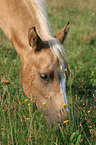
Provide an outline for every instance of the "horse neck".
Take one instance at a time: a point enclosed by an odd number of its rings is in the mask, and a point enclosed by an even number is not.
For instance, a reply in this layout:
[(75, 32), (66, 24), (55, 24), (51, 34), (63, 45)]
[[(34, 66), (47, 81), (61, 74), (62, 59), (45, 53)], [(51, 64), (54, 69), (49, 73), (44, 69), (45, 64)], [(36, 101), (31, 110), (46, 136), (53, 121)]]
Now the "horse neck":
[(2, 3), (0, 6), (0, 26), (3, 31), (14, 46), (17, 51), (20, 55), (22, 55), (29, 52), (27, 51), (31, 51), (32, 48), (30, 48), (28, 40), (28, 33), (30, 28), (34, 26), (36, 26), (36, 22), (35, 20), (33, 11), (30, 12), (27, 6), (24, 1), (20, 0), (14, 0), (16, 1), (10, 0), (11, 1), (7, 0), (4, 0), (0, 3)]

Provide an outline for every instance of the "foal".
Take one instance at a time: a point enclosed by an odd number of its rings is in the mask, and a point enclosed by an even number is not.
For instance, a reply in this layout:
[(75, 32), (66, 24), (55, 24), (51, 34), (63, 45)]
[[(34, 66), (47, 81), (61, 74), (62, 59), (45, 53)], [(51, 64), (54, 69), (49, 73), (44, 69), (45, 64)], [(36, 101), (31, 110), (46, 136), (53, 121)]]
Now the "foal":
[[(69, 113), (68, 112), (68, 107), (65, 84), (65, 69), (68, 70), (67, 63), (65, 59), (65, 52), (64, 48), (61, 44), (65, 40), (69, 27), (69, 23), (67, 23), (65, 27), (58, 33), (53, 37), (47, 15), (45, 1), (43, 0), (0, 0), (0, 26), (19, 54), (20, 56), (22, 67), (22, 75), (21, 73), (22, 85), (25, 93), (29, 98), (32, 96), (34, 101), (36, 101), (37, 106), (42, 110), (44, 110), (44, 114), (47, 118), (53, 122), (57, 122), (58, 123), (63, 121), (67, 119)], [(42, 104), (46, 105), (45, 109)]]

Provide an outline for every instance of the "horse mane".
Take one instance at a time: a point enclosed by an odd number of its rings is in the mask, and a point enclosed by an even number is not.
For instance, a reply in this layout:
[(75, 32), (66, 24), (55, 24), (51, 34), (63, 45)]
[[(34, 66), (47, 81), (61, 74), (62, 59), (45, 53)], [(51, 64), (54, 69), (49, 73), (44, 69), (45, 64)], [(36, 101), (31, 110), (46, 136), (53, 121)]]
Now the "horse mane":
[(49, 43), (50, 48), (54, 55), (55, 53), (59, 59), (64, 63), (64, 61), (66, 56), (65, 49), (57, 39), (53, 37), (52, 31), (51, 27), (49, 23), (47, 11), (46, 2), (45, 0), (26, 0), (28, 4), (29, 3), (32, 4), (32, 7), (34, 10), (35, 17), (37, 26), (36, 27), (38, 32), (42, 39), (48, 41)]

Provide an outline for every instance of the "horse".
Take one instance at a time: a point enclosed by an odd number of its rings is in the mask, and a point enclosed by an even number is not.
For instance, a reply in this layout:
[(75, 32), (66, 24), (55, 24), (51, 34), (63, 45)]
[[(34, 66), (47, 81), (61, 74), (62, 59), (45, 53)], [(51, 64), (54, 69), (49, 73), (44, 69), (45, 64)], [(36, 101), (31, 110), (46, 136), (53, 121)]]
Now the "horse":
[[(4, 0), (0, 0), (0, 26), (2, 30), (6, 35), (20, 56), (21, 64), (22, 68), (21, 79), (23, 89), (27, 97), (31, 98), (32, 96), (33, 101), (35, 101), (38, 108), (43, 112), (45, 117), (52, 122), (58, 123), (62, 123), (63, 121), (68, 119), (69, 114), (67, 98), (66, 93), (66, 76), (68, 73), (68, 65), (66, 60), (66, 56), (65, 49), (62, 45), (67, 35), (69, 28), (69, 22), (67, 22), (66, 26), (55, 35), (53, 36), (52, 30), (50, 25), (49, 23), (46, 5), (46, 1), (44, 0)], [(45, 105), (46, 107), (43, 106)]]

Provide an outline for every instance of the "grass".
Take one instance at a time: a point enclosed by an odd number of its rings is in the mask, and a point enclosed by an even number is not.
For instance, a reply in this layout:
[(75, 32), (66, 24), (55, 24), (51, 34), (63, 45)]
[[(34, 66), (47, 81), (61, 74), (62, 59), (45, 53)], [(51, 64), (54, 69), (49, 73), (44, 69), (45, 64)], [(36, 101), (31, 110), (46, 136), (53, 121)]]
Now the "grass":
[(79, 1), (73, 0), (72, 1), (68, 0), (65, 1), (61, 0), (60, 2), (56, 0), (48, 0), (48, 13), (50, 22), (54, 32), (56, 32), (63, 28), (67, 21), (69, 21), (71, 25), (70, 26), (70, 31), (68, 35), (67, 39), (64, 45), (67, 48), (68, 60), (70, 67), (70, 76), (67, 82), (67, 93), (69, 105), (71, 124), (65, 124), (58, 129), (55, 125), (51, 128), (52, 127), (46, 125), (46, 121), (43, 116), (36, 107), (32, 100), (25, 101), (27, 98), (23, 91), (21, 83), (20, 75), (21, 71), (21, 65), (19, 56), (2, 31), (0, 29), (0, 81), (1, 79), (0, 86), (0, 100), (1, 104), (0, 111), (1, 118), (0, 119), (1, 124), (0, 125), (0, 144), (4, 145), (11, 144), (15, 145), (20, 144), (20, 145), (24, 144), (28, 144), (55, 145), (95, 145), (96, 141), (96, 79), (95, 75), (96, 69), (96, 55), (95, 51), (96, 45), (96, 26), (95, 28), (96, 20), (96, 7), (95, 9), (96, 4), (95, 0), (91, 2), (90, 0), (82, 1), (84, 0)]

